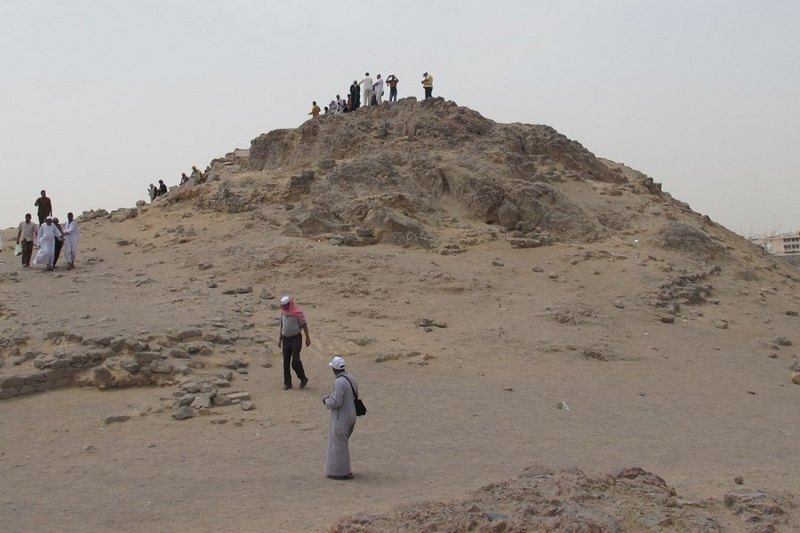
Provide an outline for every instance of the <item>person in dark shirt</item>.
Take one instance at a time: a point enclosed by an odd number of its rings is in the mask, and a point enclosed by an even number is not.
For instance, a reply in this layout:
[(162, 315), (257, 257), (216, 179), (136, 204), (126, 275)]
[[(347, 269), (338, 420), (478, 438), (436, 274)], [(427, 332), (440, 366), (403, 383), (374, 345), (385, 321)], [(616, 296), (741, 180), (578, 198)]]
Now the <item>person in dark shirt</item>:
[(159, 196), (166, 194), (168, 191), (167, 187), (164, 182), (164, 181), (160, 179), (159, 182), (159, 186), (158, 190), (159, 192)]
[(53, 213), (51, 199), (46, 196), (46, 190), (41, 190), (41, 196), (35, 201), (34, 206), (38, 207), (37, 213), (40, 225), (44, 223), (45, 219)]

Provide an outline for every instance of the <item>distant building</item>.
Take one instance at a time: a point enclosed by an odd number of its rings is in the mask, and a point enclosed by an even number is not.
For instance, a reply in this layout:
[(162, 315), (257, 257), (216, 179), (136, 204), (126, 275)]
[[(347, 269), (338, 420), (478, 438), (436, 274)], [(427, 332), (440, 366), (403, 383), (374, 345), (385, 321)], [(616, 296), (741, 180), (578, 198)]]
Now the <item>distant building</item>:
[(760, 246), (771, 254), (778, 256), (792, 256), (796, 255), (800, 256), (800, 232), (792, 232), (781, 234), (750, 237), (750, 241)]

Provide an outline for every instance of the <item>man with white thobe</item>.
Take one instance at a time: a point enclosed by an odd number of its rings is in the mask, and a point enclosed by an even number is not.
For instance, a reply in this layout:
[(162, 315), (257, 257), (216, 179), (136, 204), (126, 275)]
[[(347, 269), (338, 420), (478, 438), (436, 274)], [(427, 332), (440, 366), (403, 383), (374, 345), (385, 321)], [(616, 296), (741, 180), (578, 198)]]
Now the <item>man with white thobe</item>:
[(53, 223), (52, 218), (47, 217), (44, 224), (39, 228), (38, 237), (39, 250), (34, 259), (33, 263), (39, 265), (46, 265), (46, 270), (50, 271), (54, 270), (53, 264), (55, 248), (55, 239), (61, 237), (61, 233), (57, 226)]
[(378, 106), (382, 103), (382, 98), (384, 91), (384, 81), (381, 77), (381, 74), (378, 74), (376, 82), (373, 85), (373, 92), (375, 96)]
[(363, 87), (363, 96), (362, 105), (367, 106), (371, 105), (371, 97), (373, 85), (373, 81), (368, 72), (365, 72), (365, 78), (358, 83)]
[(68, 219), (64, 231), (64, 253), (67, 264), (67, 269), (73, 269), (77, 253), (80, 237), (80, 233), (78, 224), (74, 217), (72, 212), (67, 215)]

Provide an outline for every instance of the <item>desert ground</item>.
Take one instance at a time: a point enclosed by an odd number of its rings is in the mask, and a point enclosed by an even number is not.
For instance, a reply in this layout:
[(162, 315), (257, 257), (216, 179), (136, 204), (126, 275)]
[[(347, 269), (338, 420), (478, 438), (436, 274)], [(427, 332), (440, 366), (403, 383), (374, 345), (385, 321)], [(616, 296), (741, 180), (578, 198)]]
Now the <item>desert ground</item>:
[[(215, 178), (134, 208), (83, 214), (77, 269), (22, 269), (12, 250), (16, 229), (2, 231), (7, 246), (0, 254), (0, 508), (3, 531), (385, 531), (390, 530), (563, 531), (798, 531), (800, 385), (795, 383), (800, 303), (797, 271), (660, 192), (647, 192), (639, 185), (645, 177), (625, 171), (617, 184), (580, 176), (550, 181), (577, 206), (606, 205), (632, 216), (583, 238), (577, 228), (543, 228), (551, 238), (526, 247), (519, 240), (531, 237), (480, 216), (452, 190), (430, 200), (442, 214), (433, 224), (429, 210), (405, 208), (406, 217), (425, 212), (425, 238), (399, 241), (385, 225), (353, 235), (375, 239), (348, 246), (346, 230), (305, 226), (292, 216), (315, 201), (314, 184), (307, 200), (293, 188), (293, 177), (312, 163), (295, 162), (271, 169), (219, 159)], [(335, 353), (345, 357), (369, 411), (359, 419), (350, 442), (354, 480), (333, 482), (323, 475), (329, 416), (321, 401), (334, 382), (327, 363)], [(310, 382), (306, 389), (282, 390), (277, 298), (291, 293), (308, 316), (312, 344), (301, 353)], [(516, 485), (491, 500), (478, 496), (482, 487), (515, 479), (533, 464), (532, 486), (544, 494), (546, 485), (582, 509), (566, 523), (563, 502), (547, 499), (556, 511), (522, 513)], [(217, 395), (246, 391), (255, 409), (245, 411), (239, 403), (196, 408), (190, 419), (172, 417), (188, 383), (212, 383)], [(663, 480), (668, 498), (649, 497), (647, 475), (632, 496), (604, 477), (638, 467)], [(587, 498), (567, 498), (584, 479), (602, 479), (609, 497), (600, 519)], [(217, 209), (208, 198), (228, 198), (247, 190), (259, 192), (252, 209)], [(669, 236), (677, 223), (693, 230), (677, 244)], [(448, 173), (452, 153), (429, 143)], [(472, 523), (454, 515), (446, 503), (461, 502)], [(328, 154), (338, 170), (347, 165), (342, 154)], [(391, 129), (375, 137), (382, 145), (393, 141)], [(458, 111), (425, 103), (442, 116)], [(312, 125), (311, 121), (295, 132), (302, 141)]]

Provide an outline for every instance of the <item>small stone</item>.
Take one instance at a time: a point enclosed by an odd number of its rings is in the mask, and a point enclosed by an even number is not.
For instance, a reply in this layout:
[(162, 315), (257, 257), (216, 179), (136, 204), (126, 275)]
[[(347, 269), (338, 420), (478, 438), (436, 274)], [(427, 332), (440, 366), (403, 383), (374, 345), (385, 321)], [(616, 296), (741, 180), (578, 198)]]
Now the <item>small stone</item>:
[(242, 400), (241, 405), (242, 410), (247, 411), (249, 411), (255, 409), (255, 405), (250, 401), (243, 401)]
[(254, 292), (253, 291), (252, 285), (248, 287), (241, 287), (236, 289), (236, 293), (241, 294), (245, 294)]
[(544, 271), (545, 270), (541, 267), (537, 266), (533, 266), (532, 269), (533, 272), (539, 273), (543, 273)]
[(237, 368), (236, 372), (239, 374), (245, 375), (249, 373), (248, 372), (247, 368), (241, 367), (239, 368)]
[(127, 415), (112, 415), (104, 418), (103, 421), (106, 425), (114, 423), (119, 423), (124, 422), (130, 420), (131, 417)]
[(784, 313), (788, 316), (796, 317), (798, 316), (798, 312), (793, 310), (789, 310)]
[(177, 420), (182, 420), (194, 417), (195, 413), (193, 408), (189, 406), (181, 406), (174, 410), (171, 416)]
[(659, 318), (661, 322), (666, 323), (674, 323), (674, 321), (675, 317), (671, 315), (661, 315)]
[(97, 450), (95, 446), (91, 445), (85, 445), (81, 450), (87, 453), (93, 453)]
[(557, 404), (558, 409), (562, 410), (563, 411), (570, 411), (570, 409), (566, 402), (562, 401)]
[(199, 270), (203, 271), (212, 268), (212, 263), (208, 262), (202, 262), (198, 264), (198, 266)]
[(261, 367), (266, 368), (270, 368), (273, 366), (271, 362), (266, 361), (261, 364)]
[(778, 355), (779, 354), (772, 352), (774, 353), (770, 353), (768, 357), (770, 358), (777, 359)]
[(225, 424), (229, 421), (226, 419), (215, 419), (210, 421), (211, 424), (215, 424), (220, 425)]
[(795, 357), (791, 366), (790, 365), (790, 370), (794, 371), (795, 372), (800, 372), (800, 361), (798, 361), (797, 357)]
[(613, 302), (614, 307), (621, 309), (624, 309), (625, 305), (623, 301), (619, 299), (615, 299)]
[(233, 401), (243, 401), (250, 400), (251, 397), (249, 393), (245, 392), (230, 392), (232, 393), (228, 393), (225, 395)]
[(721, 329), (727, 329), (728, 327), (728, 323), (726, 320), (718, 319), (713, 323), (716, 328)]
[(797, 372), (792, 375), (791, 380), (794, 384), (796, 384), (800, 385), (800, 372)]
[(502, 267), (504, 266), (504, 262), (501, 260), (493, 260), (492, 263), (493, 266)]
[(242, 361), (238, 359), (230, 359), (220, 364), (225, 368), (229, 368), (227, 369), (235, 370), (242, 366), (246, 366), (247, 365), (243, 365)]
[(233, 295), (237, 292), (235, 288), (231, 289), (224, 289), (222, 292), (223, 295)]
[(181, 407), (184, 406), (188, 406), (192, 404), (197, 396), (197, 394), (193, 394), (189, 393), (190, 394), (185, 394), (180, 397), (177, 401), (177, 405)]
[(788, 337), (784, 336), (778, 336), (773, 339), (773, 342), (779, 346), (792, 346), (792, 342)]
[(734, 478), (734, 482), (739, 485), (742, 485), (744, 481), (742, 476), (737, 476)]
[(508, 392), (512, 392), (514, 391), (513, 387), (507, 387), (503, 389)]
[(212, 402), (214, 406), (226, 406), (231, 405), (232, 401), (228, 396), (219, 394), (213, 397)]
[(558, 279), (558, 274), (556, 273), (550, 273), (548, 277), (551, 279), (555, 280)]

